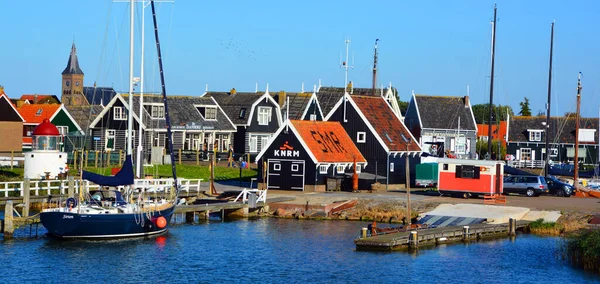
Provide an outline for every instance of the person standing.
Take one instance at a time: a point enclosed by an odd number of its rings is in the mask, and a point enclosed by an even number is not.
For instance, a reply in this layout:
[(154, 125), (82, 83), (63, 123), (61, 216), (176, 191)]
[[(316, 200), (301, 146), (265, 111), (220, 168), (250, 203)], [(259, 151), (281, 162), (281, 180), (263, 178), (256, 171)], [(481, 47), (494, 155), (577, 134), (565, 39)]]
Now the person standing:
[(234, 153), (232, 145), (230, 143), (228, 153), (228, 163), (227, 167), (235, 167), (234, 160)]

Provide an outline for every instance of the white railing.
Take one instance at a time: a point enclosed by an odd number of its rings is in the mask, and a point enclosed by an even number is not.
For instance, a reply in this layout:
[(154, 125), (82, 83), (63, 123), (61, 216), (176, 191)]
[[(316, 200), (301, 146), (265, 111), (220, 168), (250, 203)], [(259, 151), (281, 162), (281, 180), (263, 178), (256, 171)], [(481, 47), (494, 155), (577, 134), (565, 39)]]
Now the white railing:
[[(68, 190), (68, 180), (49, 180), (33, 181), (30, 181), (30, 191), (33, 196), (47, 195), (51, 195), (51, 192), (58, 190), (61, 195), (67, 194)], [(135, 179), (133, 187), (137, 190), (142, 190), (146, 192), (169, 192), (173, 185), (173, 179)], [(0, 197), (8, 197), (10, 192), (18, 192), (18, 196), (22, 197), (23, 195), (24, 181), (17, 181), (13, 182), (0, 182)], [(200, 192), (202, 179), (179, 179), (180, 187), (180, 192), (190, 193), (191, 192)], [(86, 192), (87, 190), (100, 188), (100, 186), (85, 180), (81, 183)], [(78, 193), (80, 188), (81, 188), (79, 180), (74, 180), (74, 192)], [(124, 189), (124, 186), (120, 186), (119, 189)]]
[(257, 195), (257, 197), (258, 195), (257, 202), (265, 202), (266, 204), (267, 194), (267, 190), (249, 189), (244, 189), (236, 198), (233, 202), (237, 202), (241, 197), (243, 203), (247, 203), (248, 201), (248, 197), (249, 193), (253, 193)]
[(543, 168), (544, 166), (544, 161), (542, 160), (515, 160), (513, 161), (507, 161), (508, 166), (509, 166), (517, 168)]

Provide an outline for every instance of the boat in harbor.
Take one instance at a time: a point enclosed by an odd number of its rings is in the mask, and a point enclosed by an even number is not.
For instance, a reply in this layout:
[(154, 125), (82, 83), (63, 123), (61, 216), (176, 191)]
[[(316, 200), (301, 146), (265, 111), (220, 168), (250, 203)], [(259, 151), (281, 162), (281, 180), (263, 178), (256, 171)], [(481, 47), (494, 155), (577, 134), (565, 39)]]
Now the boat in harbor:
[[(139, 237), (162, 234), (167, 231), (173, 213), (177, 204), (179, 188), (175, 167), (173, 165), (173, 186), (165, 193), (165, 197), (155, 196), (151, 199), (142, 189), (134, 199), (134, 176), (132, 160), (133, 136), (129, 134), (127, 144), (127, 154), (120, 170), (113, 176), (105, 176), (85, 171), (81, 171), (81, 179), (89, 181), (99, 185), (101, 189), (89, 191), (83, 188), (79, 188), (79, 198), (70, 197), (65, 203), (59, 203), (57, 207), (43, 210), (40, 214), (41, 222), (51, 235), (60, 238), (97, 239)], [(173, 160), (173, 153), (171, 129), (164, 80), (154, 3), (151, 1), (162, 88), (162, 93), (165, 110), (165, 116), (171, 160)], [(132, 106), (133, 92), (133, 28), (134, 0), (130, 2), (131, 15), (130, 30), (131, 35), (130, 50), (130, 66), (129, 105)], [(133, 131), (133, 112), (128, 116), (128, 132)], [(125, 195), (117, 189), (125, 188)], [(134, 108), (129, 108), (130, 113)]]

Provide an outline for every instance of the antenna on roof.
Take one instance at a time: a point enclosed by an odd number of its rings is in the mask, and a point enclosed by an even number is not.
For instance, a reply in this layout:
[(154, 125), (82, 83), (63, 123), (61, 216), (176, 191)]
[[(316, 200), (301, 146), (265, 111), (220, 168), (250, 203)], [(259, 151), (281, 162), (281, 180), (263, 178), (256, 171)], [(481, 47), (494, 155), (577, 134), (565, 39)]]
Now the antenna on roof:
[(318, 89), (319, 91), (322, 85), (321, 84), (321, 79), (319, 79), (318, 82)]
[(255, 93), (258, 93), (258, 82), (256, 82), (255, 87)]
[(286, 133), (290, 132), (289, 131), (289, 121), (290, 123), (289, 110), (290, 106), (289, 105), (289, 96), (287, 96), (286, 99), (287, 100), (286, 105), (286, 116), (287, 120), (286, 127)]
[(345, 42), (346, 53), (345, 60), (341, 65), (340, 67), (344, 69), (345, 69), (345, 76), (344, 91), (343, 101), (344, 105), (343, 114), (343, 122), (347, 122), (346, 115), (346, 100), (347, 102), (346, 94), (348, 91), (348, 74), (349, 68), (354, 68), (354, 65), (349, 66), (348, 62), (348, 58), (349, 46), (351, 41), (348, 39), (346, 39)]
[(374, 61), (373, 70), (372, 89), (372, 95), (375, 96), (376, 92), (376, 78), (377, 70), (378, 52), (378, 43), (379, 39), (376, 39), (375, 43), (374, 52)]
[(205, 91), (206, 92), (208, 92), (208, 84), (206, 84)]
[(302, 82), (301, 87), (301, 92), (304, 93), (304, 82)]
[(316, 93), (317, 91), (317, 87), (315, 84), (313, 87), (313, 93)]

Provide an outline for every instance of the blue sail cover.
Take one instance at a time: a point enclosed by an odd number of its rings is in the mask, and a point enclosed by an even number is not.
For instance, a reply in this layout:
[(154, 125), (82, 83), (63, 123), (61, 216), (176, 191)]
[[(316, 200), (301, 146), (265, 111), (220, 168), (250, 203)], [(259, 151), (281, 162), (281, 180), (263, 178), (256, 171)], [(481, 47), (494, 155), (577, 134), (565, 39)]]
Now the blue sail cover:
[(96, 184), (103, 186), (111, 186), (132, 185), (134, 182), (134, 176), (131, 155), (127, 155), (120, 171), (116, 175), (112, 176), (106, 176), (93, 173), (85, 171), (82, 172), (82, 178), (90, 181)]

